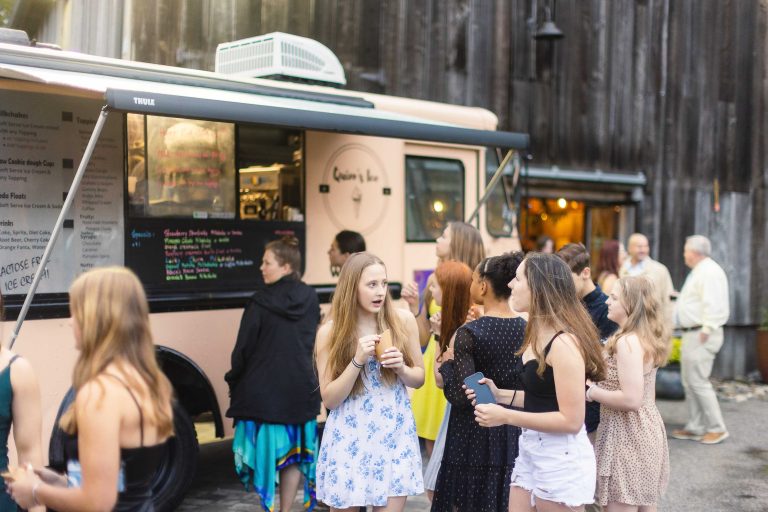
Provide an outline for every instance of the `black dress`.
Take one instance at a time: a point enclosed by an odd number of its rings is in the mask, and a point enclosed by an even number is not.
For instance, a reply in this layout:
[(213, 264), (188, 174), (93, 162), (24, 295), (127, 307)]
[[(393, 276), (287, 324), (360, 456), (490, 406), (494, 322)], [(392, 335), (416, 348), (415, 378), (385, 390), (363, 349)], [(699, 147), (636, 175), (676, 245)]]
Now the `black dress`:
[(444, 392), (451, 406), (445, 449), (436, 484), (435, 495), (431, 510), (440, 512), (507, 511), (509, 494), (510, 478), (517, 452), (519, 428), (510, 426), (483, 428), (476, 423), (473, 409), (462, 388), (464, 379), (479, 370), (501, 389), (521, 389), (516, 353), (522, 345), (526, 323), (523, 319), (486, 316), (458, 328), (454, 344), (454, 360), (443, 363), (439, 370), (444, 380)]

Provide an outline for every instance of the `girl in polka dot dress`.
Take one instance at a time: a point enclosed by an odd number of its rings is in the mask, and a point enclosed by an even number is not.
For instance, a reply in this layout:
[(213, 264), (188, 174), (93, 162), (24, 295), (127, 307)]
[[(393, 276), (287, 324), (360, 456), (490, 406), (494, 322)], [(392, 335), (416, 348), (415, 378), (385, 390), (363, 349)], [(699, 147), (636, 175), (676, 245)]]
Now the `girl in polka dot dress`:
[(666, 488), (669, 476), (669, 458), (665, 427), (655, 403), (655, 380), (657, 368), (667, 360), (668, 344), (664, 341), (669, 338), (661, 306), (653, 292), (653, 285), (646, 277), (622, 277), (614, 287), (607, 302), (609, 308), (608, 317), (619, 325), (619, 331), (610, 338), (606, 344), (607, 378), (597, 384), (590, 383), (586, 398), (601, 403), (601, 419), (596, 440), (598, 501), (609, 510), (650, 512), (656, 510), (656, 504)]

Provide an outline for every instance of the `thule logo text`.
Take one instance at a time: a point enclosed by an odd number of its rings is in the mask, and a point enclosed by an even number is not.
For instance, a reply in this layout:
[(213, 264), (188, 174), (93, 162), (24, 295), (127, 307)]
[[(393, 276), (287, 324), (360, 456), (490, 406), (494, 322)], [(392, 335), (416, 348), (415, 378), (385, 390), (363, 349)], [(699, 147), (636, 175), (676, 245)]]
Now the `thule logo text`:
[(138, 105), (147, 106), (155, 106), (155, 100), (151, 98), (133, 97), (134, 104)]

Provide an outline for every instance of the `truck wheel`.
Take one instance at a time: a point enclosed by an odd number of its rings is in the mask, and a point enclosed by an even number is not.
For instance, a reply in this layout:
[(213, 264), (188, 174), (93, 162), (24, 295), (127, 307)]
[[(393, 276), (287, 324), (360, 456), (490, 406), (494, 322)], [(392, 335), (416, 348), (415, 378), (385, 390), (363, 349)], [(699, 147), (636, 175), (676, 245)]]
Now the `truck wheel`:
[(168, 441), (168, 448), (166, 456), (154, 477), (152, 487), (154, 507), (157, 512), (168, 512), (174, 510), (180, 505), (196, 474), (199, 451), (199, 446), (193, 422), (180, 403), (174, 402), (173, 407), (175, 436)]

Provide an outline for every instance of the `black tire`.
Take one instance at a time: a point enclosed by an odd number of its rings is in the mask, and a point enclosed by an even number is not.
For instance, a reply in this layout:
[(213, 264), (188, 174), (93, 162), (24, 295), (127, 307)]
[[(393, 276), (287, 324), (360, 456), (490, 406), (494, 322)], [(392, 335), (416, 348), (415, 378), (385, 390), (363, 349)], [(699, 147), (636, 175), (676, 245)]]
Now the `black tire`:
[(168, 441), (168, 448), (166, 456), (155, 476), (152, 483), (153, 500), (156, 512), (169, 512), (176, 509), (182, 502), (196, 474), (199, 452), (199, 446), (193, 422), (180, 403), (174, 402), (173, 407), (175, 436)]

